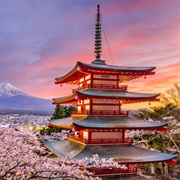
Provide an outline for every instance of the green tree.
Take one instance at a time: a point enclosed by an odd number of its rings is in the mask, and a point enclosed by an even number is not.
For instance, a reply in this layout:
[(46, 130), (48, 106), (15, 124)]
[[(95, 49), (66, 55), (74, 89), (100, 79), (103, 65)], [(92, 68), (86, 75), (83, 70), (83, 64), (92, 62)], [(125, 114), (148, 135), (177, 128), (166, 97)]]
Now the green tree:
[(56, 104), (56, 107), (52, 117), (50, 118), (53, 119), (58, 119), (62, 118), (69, 117), (71, 116), (71, 112), (77, 109), (76, 108), (75, 106), (63, 106), (58, 104), (57, 106)]
[[(77, 109), (76, 108), (75, 106), (63, 106), (58, 104), (57, 106), (56, 104), (55, 110), (51, 118), (52, 119), (59, 119), (67, 117), (70, 117), (71, 116), (71, 112)], [(46, 135), (51, 135), (51, 133), (54, 133), (61, 132), (62, 129), (58, 127), (54, 127), (50, 126), (51, 127), (44, 127), (40, 132), (41, 135), (48, 134)]]
[(56, 104), (55, 110), (51, 118), (52, 119), (56, 119), (63, 118), (63, 106), (62, 106), (58, 104), (57, 106)]

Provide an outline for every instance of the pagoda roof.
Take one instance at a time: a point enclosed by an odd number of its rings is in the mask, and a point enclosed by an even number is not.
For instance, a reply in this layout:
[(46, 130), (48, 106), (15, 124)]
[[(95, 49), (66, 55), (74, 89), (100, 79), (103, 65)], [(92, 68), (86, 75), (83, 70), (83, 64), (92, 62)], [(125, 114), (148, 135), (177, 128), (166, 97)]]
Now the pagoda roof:
[(137, 101), (135, 100), (150, 101), (156, 101), (156, 97), (160, 95), (160, 93), (139, 93), (124, 91), (118, 90), (94, 89), (89, 88), (87, 89), (86, 89), (78, 91), (78, 90), (73, 93), (72, 95), (59, 98), (53, 98), (52, 100), (54, 101), (53, 104), (61, 104), (71, 102), (73, 102), (79, 98), (77, 97), (86, 98), (96, 98), (100, 99), (102, 98), (115, 99), (113, 98), (124, 100), (124, 105), (126, 102), (126, 100)]
[(80, 62), (77, 62), (73, 69), (66, 74), (64, 76), (55, 78), (56, 82), (54, 83), (58, 84), (67, 83), (78, 84), (78, 80), (88, 74), (94, 73), (111, 74), (122, 75), (126, 81), (138, 78), (142, 76), (151, 75), (155, 74), (156, 73), (152, 71), (156, 68), (155, 66), (149, 67), (134, 67), (122, 66), (108, 65), (99, 63), (94, 63), (88, 64)]
[(82, 95), (87, 97), (91, 97), (106, 98), (120, 98), (125, 99), (129, 98), (127, 99), (136, 98), (154, 98), (160, 95), (160, 93), (139, 93), (124, 91), (118, 90), (114, 90), (98, 89), (93, 89), (89, 88), (81, 91), (77, 91), (78, 96), (79, 95)]
[(67, 129), (71, 129), (74, 125), (76, 126), (80, 126), (85, 128), (94, 129), (100, 129), (104, 128), (106, 129), (111, 128), (132, 129), (146, 129), (159, 128), (167, 125), (169, 123), (165, 122), (162, 122), (148, 121), (133, 119), (126, 116), (90, 116), (85, 115), (87, 116), (75, 116), (66, 118), (50, 120), (49, 123), (54, 126)]
[(53, 119), (49, 120), (49, 125), (52, 126), (53, 126), (66, 129), (72, 129), (73, 125), (74, 127), (73, 122), (75, 122), (83, 119), (87, 116), (73, 116), (75, 117), (70, 117), (57, 119)]
[(168, 154), (150, 150), (142, 148), (129, 144), (109, 145), (95, 145), (97, 146), (91, 145), (87, 145), (79, 143), (74, 141), (68, 140), (62, 140), (64, 141), (49, 142), (45, 142), (46, 147), (51, 150), (54, 154), (63, 158), (70, 155), (70, 159), (71, 158), (81, 159), (86, 157), (91, 158), (97, 153), (100, 159), (104, 158), (107, 159), (112, 158), (117, 162), (122, 164), (129, 163), (143, 163), (158, 162), (162, 162), (170, 160), (175, 158), (176, 156), (177, 155)]
[(163, 122), (147, 121), (143, 120), (139, 120), (130, 118), (126, 116), (89, 116), (84, 119), (80, 121), (75, 122), (72, 124), (86, 128), (114, 128), (133, 129), (156, 128), (165, 126), (169, 123)]
[(49, 125), (52, 126), (53, 126), (65, 129), (71, 129), (73, 126), (73, 122), (72, 117), (68, 117), (66, 118), (56, 119), (52, 119), (49, 121)]

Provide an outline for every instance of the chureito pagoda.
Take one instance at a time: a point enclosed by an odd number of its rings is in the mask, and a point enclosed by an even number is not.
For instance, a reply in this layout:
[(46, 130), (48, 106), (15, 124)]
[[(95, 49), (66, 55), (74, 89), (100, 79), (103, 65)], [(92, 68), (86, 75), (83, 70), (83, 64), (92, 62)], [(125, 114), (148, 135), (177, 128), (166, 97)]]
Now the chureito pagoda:
[(118, 163), (123, 165), (123, 168), (115, 169), (97, 169), (93, 171), (96, 175), (109, 174), (122, 174), (137, 173), (140, 164), (149, 163), (165, 162), (166, 163), (175, 164), (174, 155), (153, 151), (135, 146), (132, 139), (126, 137), (126, 130), (142, 130), (163, 131), (167, 130), (167, 122), (156, 122), (132, 119), (128, 117), (128, 112), (122, 111), (121, 106), (125, 104), (158, 101), (159, 93), (148, 93), (128, 92), (128, 85), (120, 85), (124, 82), (127, 82), (131, 80), (155, 74), (155, 67), (132, 67), (109, 65), (101, 58), (102, 47), (101, 40), (101, 24), (100, 7), (98, 4), (97, 11), (95, 29), (95, 59), (89, 64), (82, 62), (77, 62), (73, 69), (63, 76), (55, 78), (55, 84), (61, 84), (65, 83), (79, 86), (71, 92), (73, 93), (67, 97), (53, 98), (53, 104), (71, 104), (76, 106), (77, 110), (72, 113), (71, 117), (60, 119), (50, 120), (48, 125), (66, 129), (73, 130), (73, 133), (70, 133), (67, 140), (52, 142), (45, 142), (45, 146), (58, 156), (65, 157), (71, 153), (72, 158), (80, 159), (86, 157), (92, 158), (94, 154), (98, 154), (99, 158), (103, 158), (107, 159), (112, 158)]

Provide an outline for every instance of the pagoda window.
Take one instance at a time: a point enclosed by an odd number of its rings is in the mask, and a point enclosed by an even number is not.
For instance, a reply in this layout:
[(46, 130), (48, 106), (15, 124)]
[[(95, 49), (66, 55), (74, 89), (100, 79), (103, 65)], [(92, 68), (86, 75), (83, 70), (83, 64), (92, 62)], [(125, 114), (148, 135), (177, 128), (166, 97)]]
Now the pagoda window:
[(81, 78), (80, 81), (80, 83), (84, 81), (84, 78)]
[(81, 104), (83, 104), (83, 101), (79, 100), (81, 101), (78, 101), (78, 105)]
[(83, 137), (84, 139), (88, 139), (88, 132), (86, 131), (83, 132)]
[(75, 131), (75, 136), (79, 136), (79, 131)]
[(78, 113), (82, 112), (81, 111), (81, 106), (78, 106)]
[(88, 79), (87, 84), (91, 84), (91, 80), (89, 80)]
[(91, 77), (91, 75), (87, 75), (85, 78), (85, 80), (89, 80)]
[(84, 99), (84, 104), (89, 104), (90, 102), (89, 98), (88, 100), (87, 98), (85, 101)]
[(90, 109), (90, 105), (86, 105), (85, 108), (86, 111), (89, 111)]

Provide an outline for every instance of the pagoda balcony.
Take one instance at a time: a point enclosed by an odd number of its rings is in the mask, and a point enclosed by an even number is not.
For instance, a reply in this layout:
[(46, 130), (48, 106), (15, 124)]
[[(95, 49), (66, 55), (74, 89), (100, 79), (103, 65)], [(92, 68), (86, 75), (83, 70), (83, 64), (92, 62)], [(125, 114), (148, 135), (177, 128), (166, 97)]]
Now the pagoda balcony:
[(73, 134), (68, 134), (68, 139), (74, 140), (80, 142), (84, 144), (87, 144), (87, 139), (85, 139), (82, 137), (76, 136)]
[(132, 144), (133, 142), (133, 140), (129, 138), (121, 139), (123, 138), (116, 138), (100, 139), (92, 139), (90, 140), (82, 138), (84, 137), (73, 135), (75, 134), (68, 134), (68, 138), (72, 140), (74, 140), (84, 144), (116, 144), (125, 143)]
[(92, 113), (92, 115), (119, 115), (128, 116), (128, 111), (123, 111), (119, 112), (117, 111), (103, 110), (93, 110)]
[[(116, 89), (117, 90), (118, 89), (123, 91), (127, 91), (127, 87), (129, 86), (125, 85), (120, 85), (116, 86), (118, 85), (114, 85), (100, 84), (95, 84), (91, 86), (90, 84), (86, 84), (84, 85), (79, 87), (77, 90), (80, 90), (90, 88), (105, 89)], [(76, 89), (71, 90), (74, 92), (75, 90)]]
[(71, 114), (72, 115), (117, 115), (128, 116), (129, 115), (129, 111), (120, 111), (122, 112), (115, 111), (111, 110), (113, 111), (109, 110), (93, 110), (91, 114), (90, 111), (84, 110), (85, 111), (81, 111), (75, 110), (76, 111), (72, 111)]
[(71, 114), (72, 115), (89, 115), (89, 111), (85, 110), (81, 111), (75, 110), (76, 111), (72, 111)]
[(114, 144), (118, 143), (116, 144), (123, 143), (133, 143), (133, 140), (129, 138), (121, 139), (123, 138), (117, 138), (119, 139), (115, 138), (110, 138), (106, 139), (91, 139), (90, 143), (87, 144)]
[[(105, 167), (101, 168), (90, 168), (89, 171), (95, 173), (93, 174), (97, 176), (112, 175), (127, 174), (135, 174), (137, 173), (137, 169), (139, 168), (135, 167), (132, 167), (134, 166), (128, 165), (127, 168), (124, 164), (122, 167), (123, 168), (109, 168)], [(124, 166), (126, 167), (123, 167)]]

